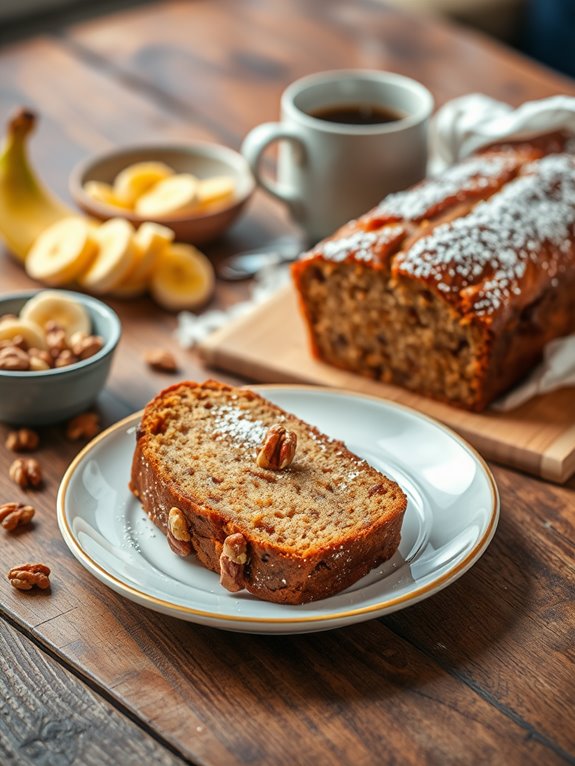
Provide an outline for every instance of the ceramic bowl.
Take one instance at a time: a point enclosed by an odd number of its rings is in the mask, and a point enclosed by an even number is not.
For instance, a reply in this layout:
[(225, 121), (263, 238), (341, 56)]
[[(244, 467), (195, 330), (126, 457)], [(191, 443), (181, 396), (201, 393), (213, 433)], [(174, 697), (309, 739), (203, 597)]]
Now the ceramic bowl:
[(190, 173), (202, 179), (220, 175), (232, 176), (236, 183), (236, 194), (232, 200), (214, 206), (210, 212), (189, 213), (183, 216), (162, 217), (154, 220), (173, 229), (177, 240), (197, 244), (207, 243), (222, 235), (239, 217), (253, 193), (255, 182), (246, 160), (240, 154), (225, 146), (204, 142), (196, 142), (188, 145), (176, 146), (150, 146), (120, 149), (93, 157), (77, 166), (70, 179), (70, 190), (78, 206), (86, 213), (100, 220), (120, 216), (127, 219), (137, 226), (150, 218), (144, 218), (134, 213), (96, 201), (84, 191), (84, 184), (88, 181), (99, 181), (111, 184), (120, 171), (132, 164), (145, 161), (160, 161), (172, 167), (176, 173)]
[[(92, 332), (104, 339), (104, 347), (93, 356), (66, 367), (49, 369), (45, 371), (12, 371), (0, 370), (0, 421), (10, 424), (34, 426), (50, 424), (68, 419), (90, 407), (104, 386), (108, 376), (113, 356), (121, 335), (121, 323), (115, 312), (101, 301), (82, 294), (66, 291), (67, 295), (76, 299), (87, 309), (92, 321)], [(18, 314), (23, 305), (38, 292), (30, 291), (0, 296), (0, 316), (9, 313)]]

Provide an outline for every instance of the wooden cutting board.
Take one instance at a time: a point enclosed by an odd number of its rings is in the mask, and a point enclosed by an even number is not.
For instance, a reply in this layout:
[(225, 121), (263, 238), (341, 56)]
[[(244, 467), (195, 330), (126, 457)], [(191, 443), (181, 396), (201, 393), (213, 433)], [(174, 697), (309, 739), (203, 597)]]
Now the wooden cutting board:
[(313, 359), (309, 353), (303, 323), (296, 305), (295, 295), (290, 284), (269, 300), (210, 336), (200, 345), (200, 354), (209, 366), (229, 371), (258, 382), (317, 384), (369, 394), (399, 402), (437, 419), (461, 434), (487, 458), (559, 483), (565, 482), (575, 470), (575, 388), (568, 388), (536, 398), (509, 412), (468, 413), (398, 388), (331, 367)]

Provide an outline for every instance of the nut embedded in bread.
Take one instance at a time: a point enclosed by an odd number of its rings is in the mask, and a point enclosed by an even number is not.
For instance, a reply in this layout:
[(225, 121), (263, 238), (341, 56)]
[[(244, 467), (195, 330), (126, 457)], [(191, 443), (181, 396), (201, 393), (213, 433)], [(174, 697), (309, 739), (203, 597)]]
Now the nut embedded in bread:
[(388, 383), (393, 383), (466, 409), (481, 411), (539, 361), (547, 341), (575, 331), (575, 157), (564, 152), (567, 143), (558, 135), (547, 139), (490, 149), (407, 191), (388, 196), (376, 208), (322, 242), (293, 266), (292, 272), (314, 354), (319, 360)]
[[(146, 406), (138, 432), (130, 486), (152, 520), (166, 533), (172, 549), (184, 556), (192, 549), (201, 564), (219, 574), (223, 585), (233, 592), (243, 588), (263, 600), (294, 604), (325, 598), (343, 590), (393, 555), (399, 546), (401, 525), (407, 501), (399, 486), (347, 450), (343, 443), (330, 438), (251, 391), (209, 381), (203, 384), (183, 382), (166, 389)], [(271, 427), (290, 445), (291, 464), (262, 467), (256, 461)], [(297, 451), (291, 451), (297, 436)]]

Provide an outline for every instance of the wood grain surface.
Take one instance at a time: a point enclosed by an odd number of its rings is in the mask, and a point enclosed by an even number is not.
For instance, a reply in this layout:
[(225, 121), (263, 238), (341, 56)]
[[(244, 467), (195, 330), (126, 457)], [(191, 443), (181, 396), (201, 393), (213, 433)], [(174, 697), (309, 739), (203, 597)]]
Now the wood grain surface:
[(6, 766), (12, 763), (30, 766), (41, 763), (47, 766), (71, 766), (76, 763), (93, 766), (112, 761), (123, 766), (140, 766), (144, 763), (152, 763), (161, 766), (181, 766), (185, 762), (167, 749), (164, 743), (160, 743), (69, 673), (55, 660), (37, 647), (9, 624), (5, 623), (0, 634), (0, 666), (3, 682), (3, 693), (0, 702), (0, 760)]
[[(479, 563), (455, 584), (428, 600), (391, 616), (331, 632), (290, 637), (237, 635), (174, 620), (127, 602), (90, 576), (70, 554), (56, 528), (55, 505), (58, 482), (81, 445), (68, 442), (60, 426), (42, 429), (39, 457), (47, 479), (43, 491), (26, 494), (9, 481), (7, 471), (13, 456), (3, 445), (6, 429), (0, 428), (0, 498), (29, 500), (38, 509), (34, 527), (12, 536), (0, 531), (0, 609), (10, 622), (0, 621), (3, 663), (0, 756), (10, 764), (23, 763), (24, 737), (64, 720), (81, 732), (82, 749), (59, 761), (58, 753), (28, 752), (30, 762), (40, 764), (129, 763), (129, 756), (145, 764), (177, 762), (177, 756), (197, 764), (355, 764), (562, 764), (575, 762), (573, 647), (573, 562), (575, 481), (559, 487), (506, 468), (493, 468), (502, 498), (502, 519), (495, 539)], [(42, 120), (32, 148), (34, 162), (51, 187), (67, 198), (67, 177), (76, 162), (99, 149), (142, 142), (212, 138), (237, 148), (249, 127), (277, 117), (280, 92), (289, 81), (308, 72), (345, 66), (386, 68), (418, 78), (432, 90), (438, 103), (475, 89), (512, 103), (562, 92), (575, 93), (575, 85), (476, 35), (392, 10), (374, 1), (199, 0), (195, 2), (152, 2), (0, 48), (0, 122), (20, 103), (39, 110)], [(149, 371), (141, 360), (145, 348), (168, 347), (178, 355), (182, 377), (202, 379), (211, 375), (195, 354), (177, 349), (173, 335), (177, 320), (145, 299), (111, 303), (123, 319), (123, 337), (106, 391), (98, 404), (104, 426), (137, 409), (174, 378)], [(280, 206), (258, 193), (247, 214), (226, 238), (207, 250), (213, 260), (293, 230)], [(10, 587), (3, 572), (24, 560), (44, 561), (53, 569), (51, 593), (19, 593)], [(35, 286), (13, 260), (1, 255), (0, 293)], [(224, 307), (244, 297), (249, 286), (219, 283), (212, 307)], [(121, 742), (129, 738), (131, 744), (123, 761)]]

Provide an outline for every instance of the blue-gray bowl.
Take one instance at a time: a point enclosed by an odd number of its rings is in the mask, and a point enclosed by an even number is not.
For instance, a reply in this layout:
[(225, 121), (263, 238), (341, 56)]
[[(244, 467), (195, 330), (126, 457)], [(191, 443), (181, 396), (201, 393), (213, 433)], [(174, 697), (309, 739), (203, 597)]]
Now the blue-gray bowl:
[[(91, 406), (106, 383), (114, 353), (121, 336), (121, 323), (116, 313), (102, 301), (80, 293), (65, 291), (66, 295), (77, 300), (88, 310), (92, 323), (92, 333), (103, 337), (104, 346), (91, 357), (68, 366), (41, 371), (12, 371), (0, 370), (0, 421), (10, 424), (36, 426), (54, 423), (73, 417)], [(39, 291), (27, 291), (0, 296), (0, 316), (8, 313), (17, 314), (26, 302)]]

